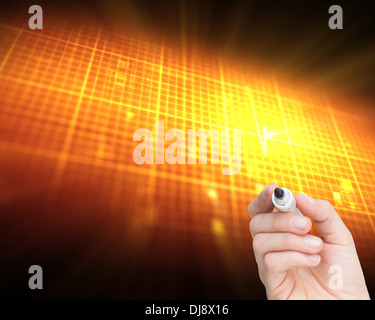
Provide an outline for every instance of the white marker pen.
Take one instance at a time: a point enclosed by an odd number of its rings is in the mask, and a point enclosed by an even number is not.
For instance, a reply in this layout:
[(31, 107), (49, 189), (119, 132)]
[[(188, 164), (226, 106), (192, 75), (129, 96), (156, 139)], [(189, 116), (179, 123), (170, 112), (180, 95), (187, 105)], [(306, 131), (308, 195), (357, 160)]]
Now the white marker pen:
[(274, 205), (277, 209), (278, 211), (283, 212), (292, 212), (294, 213), (302, 216), (302, 214), (298, 209), (296, 206), (296, 201), (294, 196), (292, 192), (289, 190), (285, 188), (276, 188), (272, 196), (272, 200)]

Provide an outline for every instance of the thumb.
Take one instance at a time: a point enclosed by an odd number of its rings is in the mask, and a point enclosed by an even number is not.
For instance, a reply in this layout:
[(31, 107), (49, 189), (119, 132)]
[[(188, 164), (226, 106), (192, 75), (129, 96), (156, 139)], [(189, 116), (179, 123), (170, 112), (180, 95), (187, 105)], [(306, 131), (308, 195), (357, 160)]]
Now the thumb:
[(343, 222), (338, 214), (329, 202), (325, 200), (321, 200), (315, 199), (303, 194), (299, 193), (295, 195), (297, 208), (305, 215), (311, 218), (317, 227), (320, 232), (320, 235), (323, 240), (328, 243), (345, 245), (353, 243), (352, 237), (350, 232)]

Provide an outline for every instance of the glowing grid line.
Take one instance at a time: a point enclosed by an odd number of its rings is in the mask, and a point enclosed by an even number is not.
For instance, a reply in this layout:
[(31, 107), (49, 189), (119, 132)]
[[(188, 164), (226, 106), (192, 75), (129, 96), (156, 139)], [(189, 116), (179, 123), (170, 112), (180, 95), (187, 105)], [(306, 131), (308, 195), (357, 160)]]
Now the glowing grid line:
[[(1, 78), (7, 81), (11, 81), (17, 83), (32, 86), (39, 88), (57, 91), (57, 92), (66, 94), (80, 96), (77, 92), (48, 85), (36, 83), (35, 82), (21, 79), (15, 77), (0, 75), (0, 79)], [(136, 109), (141, 111), (156, 112), (147, 108), (137, 107), (122, 102), (118, 102), (105, 98), (97, 97), (90, 95), (83, 94), (83, 97), (98, 101), (99, 102), (106, 102), (110, 103), (114, 105), (122, 106)], [(313, 151), (319, 151), (328, 153), (334, 155), (343, 155), (340, 153), (329, 150), (325, 150), (314, 146), (301, 144), (293, 142), (286, 141), (272, 137), (270, 137), (269, 140), (286, 143), (295, 146), (303, 147), (309, 149)], [(225, 126), (214, 124), (207, 122), (198, 120), (194, 120), (195, 123), (205, 126), (214, 126), (221, 129), (225, 129)], [(348, 157), (351, 159), (364, 161), (375, 165), (375, 160), (373, 160), (348, 154)], [(242, 134), (250, 135), (259, 137), (259, 134), (257, 134), (241, 130)], [(191, 119), (178, 115), (174, 115), (175, 118), (183, 120), (189, 120)], [(165, 112), (159, 112), (160, 115), (171, 115)], [(247, 87), (244, 88), (247, 89)]]
[[(355, 177), (355, 188), (359, 190), (365, 184), (357, 179), (354, 164), (347, 173), (341, 158), (362, 161), (373, 175), (374, 160), (366, 154), (348, 154), (341, 135), (340, 145), (329, 140), (336, 131), (332, 119), (326, 123), (334, 128), (317, 131), (318, 122), (323, 119), (319, 114), (328, 104), (311, 104), (309, 111), (315, 118), (311, 130), (316, 143), (304, 144), (293, 142), (294, 134), (288, 124), (307, 119), (303, 112), (307, 109), (298, 97), (285, 96), (276, 81), (271, 85), (264, 83), (264, 90), (253, 89), (251, 83), (238, 84), (235, 80), (236, 74), (219, 59), (198, 61), (192, 70), (186, 56), (182, 53), (182, 69), (166, 65), (168, 59), (173, 60), (173, 49), (164, 50), (164, 45), (159, 46), (163, 55), (155, 54), (156, 63), (111, 51), (109, 39), (105, 39), (109, 47), (97, 48), (102, 36), (93, 31), (95, 37), (86, 39), (83, 30), (77, 39), (85, 44), (40, 34), (36, 37), (31, 31), (18, 32), (40, 40), (31, 50), (43, 48), (43, 54), (38, 57), (38, 68), (34, 68), (30, 78), (25, 75), (30, 65), (25, 64), (20, 74), (16, 73), (21, 56), (9, 53), (0, 76), (4, 80), (8, 81), (1, 110), (9, 132), (13, 130), (12, 123), (21, 118), (21, 107), (11, 94), (17, 93), (26, 99), (33, 88), (38, 89), (27, 107), (27, 117), (22, 117), (26, 129), (32, 119), (39, 120), (27, 142), (21, 143), (8, 136), (1, 136), (1, 147), (4, 154), (8, 148), (21, 153), (43, 155), (52, 159), (64, 159), (64, 166), (72, 162), (98, 167), (106, 167), (117, 171), (111, 201), (121, 206), (122, 191), (134, 192), (125, 183), (119, 171), (148, 176), (149, 184), (145, 195), (157, 195), (156, 184), (177, 195), (181, 192), (196, 205), (208, 206), (215, 198), (222, 206), (203, 218), (194, 213), (190, 218), (184, 210), (180, 218), (167, 215), (174, 219), (172, 224), (183, 221), (196, 225), (214, 217), (215, 230), (222, 230), (220, 220), (229, 215), (233, 217), (233, 230), (238, 230), (242, 224), (244, 203), (254, 197), (261, 186), (274, 179), (291, 186), (294, 191), (304, 191), (336, 201), (338, 206), (349, 199), (349, 203), (356, 203), (355, 193), (346, 183)], [(136, 167), (131, 162), (132, 134), (136, 129), (144, 127), (152, 130), (155, 123), (159, 118), (165, 118), (168, 128), (179, 127), (185, 131), (190, 124), (197, 128), (223, 128), (240, 129), (244, 140), (243, 147), (248, 149), (244, 158), (240, 175), (227, 178), (220, 176), (220, 168), (212, 166), (164, 166)], [(50, 132), (54, 134), (65, 135), (61, 149), (57, 145), (55, 150), (37, 146), (43, 136), (38, 130), (47, 126), (47, 120), (56, 123), (55, 127), (48, 125)], [(53, 113), (62, 107), (65, 115), (59, 119), (52, 113), (48, 115), (48, 100), (42, 100), (42, 109), (37, 109), (37, 104), (47, 91), (49, 95), (51, 91), (58, 92), (57, 101), (50, 100)], [(270, 145), (268, 157), (263, 157), (260, 127), (280, 134), (264, 141)], [(123, 76), (124, 86), (115, 86), (114, 79), (116, 72), (111, 66), (118, 66), (119, 59), (123, 62), (122, 66), (129, 71), (129, 76)], [(188, 190), (187, 183), (199, 186), (208, 186), (213, 188), (200, 198), (197, 192)], [(270, 160), (276, 156), (291, 169), (279, 173)], [(363, 207), (352, 207), (351, 211), (373, 216), (374, 205)], [(61, 53), (53, 46), (52, 56), (48, 57), (47, 47), (41, 39), (47, 40), (48, 46), (64, 43), (66, 49)], [(162, 210), (174, 207), (165, 198), (159, 198), (159, 214), (163, 216)], [(60, 70), (64, 68), (71, 71), (64, 74), (63, 86), (57, 85)], [(69, 65), (65, 65), (60, 57), (70, 54), (69, 46), (73, 47)], [(65, 107), (57, 103), (68, 96), (73, 98)], [(324, 183), (338, 187), (331, 193), (324, 190)], [(145, 51), (138, 47), (137, 55), (153, 53), (147, 45)], [(28, 49), (16, 41), (11, 46), (21, 51)], [(338, 180), (341, 176), (346, 189), (341, 194)], [(74, 172), (67, 168), (62, 179)], [(304, 161), (311, 159), (316, 160), (305, 167)], [(363, 204), (369, 201), (366, 196), (361, 194)], [(284, 109), (284, 104), (290, 103), (287, 115)], [(259, 160), (252, 162), (251, 154), (258, 156)], [(231, 191), (223, 195), (216, 188)], [(27, 130), (20, 126), (19, 131), (24, 134)], [(48, 85), (45, 81), (50, 75), (52, 79)], [(152, 200), (147, 200), (149, 206), (155, 205)], [(38, 75), (42, 75), (41, 81), (35, 80)], [(290, 176), (297, 173), (297, 181)], [(285, 151), (285, 145), (289, 147), (290, 153)], [(41, 64), (47, 60), (47, 68)], [(343, 113), (347, 119), (351, 114)], [(89, 62), (83, 57), (88, 54)], [(247, 127), (250, 119), (252, 127)], [(372, 187), (369, 181), (365, 186)], [(246, 112), (250, 114), (241, 119)], [(77, 130), (68, 130), (77, 126)], [(324, 164), (327, 159), (332, 162)], [(362, 217), (358, 216), (348, 222)], [(26, 86), (23, 91), (20, 85)], [(240, 128), (233, 127), (238, 123)]]

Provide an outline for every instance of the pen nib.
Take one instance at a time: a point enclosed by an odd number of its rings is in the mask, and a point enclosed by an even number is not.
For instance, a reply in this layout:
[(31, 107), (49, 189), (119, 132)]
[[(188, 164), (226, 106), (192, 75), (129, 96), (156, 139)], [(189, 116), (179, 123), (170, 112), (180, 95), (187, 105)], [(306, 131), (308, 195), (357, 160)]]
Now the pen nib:
[(274, 190), (274, 194), (276, 198), (282, 198), (284, 194), (284, 192), (281, 188), (277, 188)]

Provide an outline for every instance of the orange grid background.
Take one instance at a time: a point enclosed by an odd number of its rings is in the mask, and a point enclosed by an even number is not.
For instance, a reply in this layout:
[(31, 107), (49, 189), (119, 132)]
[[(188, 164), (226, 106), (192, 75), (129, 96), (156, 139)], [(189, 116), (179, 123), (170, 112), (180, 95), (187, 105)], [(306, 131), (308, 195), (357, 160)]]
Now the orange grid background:
[[(256, 267), (251, 259), (250, 237), (248, 230), (247, 205), (269, 182), (331, 202), (354, 235), (359, 253), (366, 270), (373, 267), (373, 255), (375, 199), (375, 145), (373, 124), (375, 117), (355, 102), (346, 106), (320, 93), (298, 90), (267, 72), (203, 49), (199, 52), (182, 50), (171, 40), (139, 39), (94, 26), (56, 20), (55, 25), (42, 31), (32, 31), (22, 26), (0, 25), (0, 115), (0, 177), (0, 204), (4, 208), (18, 201), (26, 207), (39, 200), (41, 211), (55, 216), (61, 224), (59, 231), (71, 229), (71, 221), (83, 223), (88, 219), (115, 220), (107, 232), (117, 232), (116, 241), (132, 242), (141, 254), (147, 252), (149, 264), (158, 262), (158, 251), (149, 248), (164, 237), (173, 246), (174, 240), (168, 230), (176, 230), (173, 237), (189, 234), (204, 239), (196, 254), (213, 260), (199, 266), (208, 269), (221, 260), (228, 275), (233, 274), (236, 290), (245, 296), (247, 288), (239, 283), (251, 269), (256, 279)], [(222, 176), (222, 165), (135, 165), (133, 159), (133, 150), (138, 143), (131, 140), (136, 129), (147, 128), (155, 133), (155, 121), (165, 121), (165, 131), (176, 127), (187, 133), (187, 129), (240, 129), (242, 133), (242, 166), (239, 175)], [(51, 232), (43, 231), (34, 242), (35, 246), (51, 237)], [(54, 201), (67, 202), (64, 213), (58, 213)], [(98, 213), (90, 218), (90, 209)], [(218, 254), (210, 257), (213, 250)]]

